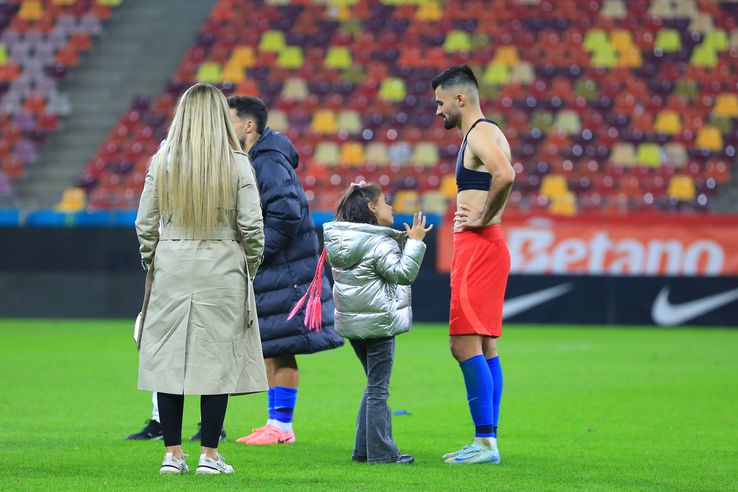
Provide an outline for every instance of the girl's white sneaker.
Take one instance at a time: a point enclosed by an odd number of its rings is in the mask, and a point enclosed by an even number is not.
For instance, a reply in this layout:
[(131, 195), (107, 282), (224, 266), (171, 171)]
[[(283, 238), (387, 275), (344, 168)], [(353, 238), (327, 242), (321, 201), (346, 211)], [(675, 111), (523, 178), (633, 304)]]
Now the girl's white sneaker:
[(185, 461), (186, 455), (183, 456), (183, 459), (178, 459), (174, 457), (172, 453), (166, 453), (160, 469), (160, 474), (182, 474), (190, 471)]
[(234, 470), (232, 466), (225, 463), (223, 456), (219, 454), (217, 460), (211, 458), (204, 454), (200, 455), (198, 468), (196, 470), (196, 474), (222, 474), (220, 473), (230, 474), (234, 472)]

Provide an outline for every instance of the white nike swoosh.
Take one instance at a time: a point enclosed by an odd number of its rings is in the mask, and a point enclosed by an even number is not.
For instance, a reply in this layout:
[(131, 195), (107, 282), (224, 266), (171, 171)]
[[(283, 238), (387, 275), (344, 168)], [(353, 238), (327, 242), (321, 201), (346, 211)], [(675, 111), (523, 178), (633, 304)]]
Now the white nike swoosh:
[(513, 317), (538, 305), (544, 303), (568, 293), (573, 288), (571, 283), (568, 283), (549, 288), (536, 292), (523, 295), (509, 299), (504, 302), (503, 313), (503, 319)]
[(651, 314), (655, 323), (662, 326), (668, 326), (679, 325), (684, 323), (732, 302), (738, 299), (738, 289), (735, 289), (699, 299), (679, 304), (673, 304), (669, 302), (668, 298), (670, 291), (670, 286), (665, 286), (659, 293), (654, 302)]

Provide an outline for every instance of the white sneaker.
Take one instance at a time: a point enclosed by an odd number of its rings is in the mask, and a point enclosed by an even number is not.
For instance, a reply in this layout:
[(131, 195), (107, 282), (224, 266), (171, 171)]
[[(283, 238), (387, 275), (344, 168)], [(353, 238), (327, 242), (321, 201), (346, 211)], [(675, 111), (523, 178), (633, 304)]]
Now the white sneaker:
[(204, 454), (202, 454), (199, 459), (199, 464), (195, 474), (222, 474), (220, 473), (230, 474), (234, 472), (234, 470), (232, 466), (225, 463), (223, 456), (219, 454), (217, 460), (211, 458)]
[(186, 463), (185, 458), (188, 456), (184, 454), (183, 459), (178, 459), (173, 456), (173, 453), (166, 453), (164, 459), (160, 468), (160, 474), (182, 474), (190, 471)]
[(448, 464), (479, 464), (483, 463), (500, 464), (500, 455), (498, 450), (496, 447), (490, 448), (475, 440), (471, 445), (466, 446), (456, 453), (450, 453), (450, 456), (443, 461)]

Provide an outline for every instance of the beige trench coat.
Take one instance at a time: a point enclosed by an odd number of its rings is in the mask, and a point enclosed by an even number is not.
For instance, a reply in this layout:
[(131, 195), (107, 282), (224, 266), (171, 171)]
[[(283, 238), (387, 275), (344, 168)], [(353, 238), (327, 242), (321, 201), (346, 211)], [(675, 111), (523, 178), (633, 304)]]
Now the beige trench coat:
[[(176, 394), (239, 394), (267, 391), (268, 387), (263, 358), (252, 281), (263, 256), (264, 236), (259, 194), (250, 162), (245, 154), (236, 153), (240, 168), (239, 180), (234, 190), (233, 209), (228, 211), (229, 224), (221, 226), (206, 237), (192, 237), (165, 219), (160, 232), (160, 215), (157, 192), (154, 187), (156, 165), (152, 164), (146, 178), (136, 219), (136, 227), (144, 269), (153, 268), (153, 283), (142, 334), (139, 358), (138, 389)], [(156, 155), (151, 163), (163, 157)]]

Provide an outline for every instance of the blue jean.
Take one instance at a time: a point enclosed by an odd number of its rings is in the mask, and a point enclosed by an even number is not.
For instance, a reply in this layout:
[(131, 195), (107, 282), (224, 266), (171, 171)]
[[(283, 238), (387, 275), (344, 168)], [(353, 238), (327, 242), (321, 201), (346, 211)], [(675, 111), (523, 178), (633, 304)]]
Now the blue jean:
[(357, 418), (355, 443), (352, 455), (354, 460), (375, 463), (392, 462), (398, 460), (400, 453), (392, 438), (392, 430), (391, 411), (387, 402), (389, 395), (389, 384), (393, 363), (395, 344), (394, 337), (362, 340), (349, 340), (364, 369), (367, 379), (367, 385), (362, 397)]

